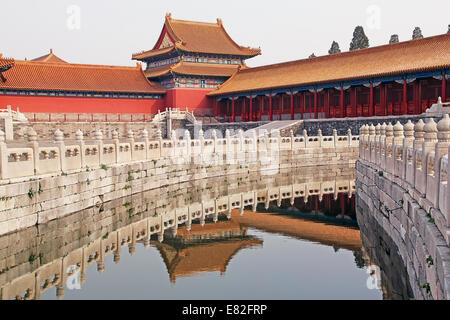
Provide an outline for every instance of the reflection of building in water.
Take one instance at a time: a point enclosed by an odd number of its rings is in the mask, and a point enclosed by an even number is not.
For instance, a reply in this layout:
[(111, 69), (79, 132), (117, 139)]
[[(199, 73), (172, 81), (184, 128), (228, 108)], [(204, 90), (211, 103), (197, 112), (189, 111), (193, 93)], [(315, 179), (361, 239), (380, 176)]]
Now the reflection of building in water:
[(228, 264), (236, 253), (245, 248), (262, 245), (263, 241), (247, 235), (247, 228), (242, 226), (234, 220), (228, 221), (221, 221), (211, 224), (205, 224), (203, 228), (200, 224), (193, 224), (188, 232), (185, 227), (178, 229), (178, 233), (175, 237), (165, 240), (164, 243), (155, 243), (166, 265), (171, 282), (175, 282), (177, 278), (191, 276), (203, 272), (216, 272), (225, 273)]
[(350, 194), (350, 197), (343, 193), (338, 193), (337, 198), (332, 194), (312, 195), (301, 198), (296, 198), (292, 205), (289, 201), (283, 200), (280, 206), (271, 206), (270, 209), (284, 209), (289, 211), (310, 212), (317, 214), (323, 214), (327, 216), (331, 216), (340, 218), (355, 219), (356, 215), (355, 210), (355, 197)]
[(291, 215), (276, 214), (256, 213), (246, 210), (244, 215), (232, 214), (232, 218), (239, 222), (243, 226), (255, 228), (273, 233), (279, 233), (302, 239), (316, 242), (327, 245), (359, 252), (361, 248), (359, 228), (340, 225), (336, 225), (330, 222), (311, 221)]
[[(117, 264), (120, 260), (121, 249), (127, 245), (129, 253), (134, 254), (137, 242), (149, 247), (152, 235), (162, 242), (165, 237), (171, 241), (168, 245), (193, 257), (205, 249), (204, 255), (213, 255), (205, 251), (217, 252), (221, 248), (223, 254), (214, 261), (201, 261), (198, 254), (197, 265), (208, 263), (210, 269), (222, 270), (233, 253), (244, 247), (258, 244), (255, 239), (243, 238), (224, 241), (223, 236), (234, 238), (233, 232), (244, 231), (234, 225), (227, 225), (235, 231), (221, 235), (220, 231), (207, 228), (219, 228), (222, 223), (209, 227), (207, 220), (220, 221), (219, 214), (230, 217), (233, 210), (246, 214), (241, 219), (253, 217), (245, 209), (257, 210), (257, 205), (267, 208), (274, 204), (294, 204), (309, 199), (308, 203), (314, 203), (313, 197), (324, 200), (319, 204), (326, 207), (327, 198), (347, 200), (354, 190), (354, 168), (342, 166), (321, 168), (281, 170), (279, 174), (263, 176), (250, 170), (248, 175), (229, 175), (220, 180), (216, 178), (196, 180), (151, 190), (105, 203), (59, 219), (0, 237), (0, 299), (38, 299), (43, 292), (55, 286), (59, 298), (64, 297), (66, 288), (76, 288), (86, 282), (86, 270), (92, 264), (96, 264), (99, 272), (105, 272), (105, 260), (109, 254)], [(300, 231), (299, 237), (341, 247), (340, 242), (331, 236), (344, 239), (342, 247), (357, 248), (356, 243), (349, 244), (348, 234), (337, 228), (320, 229), (318, 224)], [(188, 270), (189, 259), (184, 258), (177, 262), (172, 257), (168, 246), (164, 245), (168, 268), (176, 276)], [(292, 224), (277, 225), (278, 231), (295, 236), (291, 231)], [(196, 238), (219, 237), (215, 243), (194, 243)], [(189, 270), (200, 270), (202, 267), (193, 267)], [(244, 220), (236, 221), (245, 225)]]

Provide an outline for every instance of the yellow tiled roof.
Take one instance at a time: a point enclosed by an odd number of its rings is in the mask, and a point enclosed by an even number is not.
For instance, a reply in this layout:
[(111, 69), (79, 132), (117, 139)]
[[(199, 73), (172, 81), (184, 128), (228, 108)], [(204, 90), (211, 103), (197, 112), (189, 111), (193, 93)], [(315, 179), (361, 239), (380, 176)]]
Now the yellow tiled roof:
[[(15, 66), (1, 74), (8, 80), (5, 82), (0, 82), (0, 89), (44, 90), (61, 91), (86, 91), (109, 92), (138, 93), (165, 93), (164, 89), (158, 85), (147, 80), (140, 65), (136, 67), (108, 66), (62, 63), (31, 61), (25, 61), (15, 60)], [(2, 64), (4, 59), (0, 59), (0, 65)]]
[(232, 77), (209, 95), (218, 95), (276, 88), (280, 88), (363, 78), (385, 76), (402, 73), (417, 72), (450, 67), (450, 34), (441, 35), (380, 46), (318, 57), (240, 70)]
[(161, 49), (156, 47), (151, 50), (139, 53), (133, 55), (133, 59), (142, 59), (167, 53), (178, 48), (184, 51), (198, 53), (222, 54), (243, 56), (248, 57), (252, 57), (260, 54), (262, 50), (240, 46), (234, 42), (225, 30), (221, 20), (217, 18), (217, 23), (198, 22), (172, 19), (170, 13), (166, 17), (163, 31), (160, 37), (167, 31), (170, 36), (174, 41), (174, 45)]

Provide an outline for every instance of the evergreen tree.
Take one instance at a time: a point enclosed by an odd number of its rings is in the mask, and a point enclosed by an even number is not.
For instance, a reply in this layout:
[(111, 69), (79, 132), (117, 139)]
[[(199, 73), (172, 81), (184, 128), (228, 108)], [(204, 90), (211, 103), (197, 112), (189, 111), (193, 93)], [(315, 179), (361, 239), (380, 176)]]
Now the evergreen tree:
[(309, 56), (309, 58), (313, 58), (317, 56), (313, 53)]
[(423, 37), (422, 32), (420, 28), (421, 27), (415, 27), (414, 31), (413, 32), (412, 38), (413, 40), (418, 39), (424, 38)]
[(448, 29), (447, 33), (450, 33), (450, 23), (448, 26)]
[(337, 42), (333, 41), (330, 49), (328, 52), (330, 54), (340, 53), (341, 51), (339, 47), (339, 44)]
[(357, 26), (354, 31), (353, 34), (353, 38), (351, 43), (350, 44), (350, 51), (356, 50), (359, 49), (368, 48), (369, 46), (369, 40), (365, 34), (362, 26)]
[(390, 39), (389, 44), (396, 43), (400, 42), (399, 41), (399, 38), (397, 34), (393, 34)]

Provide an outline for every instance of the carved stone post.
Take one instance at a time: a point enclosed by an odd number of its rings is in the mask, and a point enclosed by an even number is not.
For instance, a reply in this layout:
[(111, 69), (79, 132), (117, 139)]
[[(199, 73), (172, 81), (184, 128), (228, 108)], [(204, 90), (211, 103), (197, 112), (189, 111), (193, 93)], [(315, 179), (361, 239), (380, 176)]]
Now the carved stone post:
[[(427, 189), (427, 198), (434, 204), (435, 208), (439, 208), (439, 192), (440, 182), (441, 164), (441, 160), (443, 156), (448, 154), (448, 150), (450, 146), (450, 122), (449, 115), (445, 114), (443, 118), (438, 122), (437, 127), (438, 132), (437, 135), (437, 142), (435, 146), (435, 150), (434, 175), (435, 179), (430, 193)], [(446, 213), (442, 212), (444, 215)]]
[(393, 154), (394, 164), (393, 173), (397, 176), (402, 178), (403, 173), (403, 169), (405, 162), (405, 160), (403, 156), (404, 131), (403, 125), (398, 121), (397, 122), (394, 127), (393, 150)]
[(65, 173), (67, 166), (66, 167), (65, 151), (64, 135), (63, 132), (59, 129), (57, 129), (54, 134), (54, 139), (55, 143), (58, 147), (59, 151), (60, 165), (60, 170)]
[(403, 127), (404, 131), (403, 150), (402, 160), (403, 158), (403, 165), (401, 178), (406, 180), (406, 176), (408, 161), (408, 150), (412, 145), (414, 141), (414, 127), (413, 123), (409, 120), (408, 121)]
[(0, 178), (5, 179), (8, 177), (8, 166), (7, 168), (8, 160), (8, 151), (7, 146), (5, 142), (5, 134), (0, 128)]
[(394, 160), (393, 151), (393, 125), (389, 122), (387, 126), (386, 127), (385, 150), (385, 165), (384, 169), (388, 172), (393, 173), (393, 162), (394, 164), (393, 158)]
[(102, 165), (103, 163), (103, 156), (104, 152), (103, 147), (103, 134), (101, 130), (98, 130), (94, 132), (94, 141), (98, 144), (99, 156), (99, 165)]
[(119, 152), (120, 152), (120, 148), (119, 133), (116, 128), (112, 133), (112, 138), (114, 142), (115, 148), (115, 163), (119, 163), (120, 159)]
[(323, 134), (322, 136), (322, 131), (319, 127), (318, 131), (319, 145), (321, 148), (322, 146), (322, 142), (323, 138), (322, 140)]
[(131, 159), (132, 161), (135, 160), (134, 157), (134, 145), (135, 141), (134, 136), (134, 132), (130, 129), (127, 133), (127, 141), (130, 145)]
[(86, 164), (85, 157), (85, 148), (84, 150), (85, 145), (83, 132), (79, 129), (75, 132), (75, 138), (80, 147), (81, 168), (82, 169), (84, 168)]
[(381, 125), (378, 123), (375, 127), (375, 137), (374, 142), (375, 144), (373, 161), (376, 166), (379, 167), (380, 163), (379, 164), (380, 145), (381, 129)]
[[(437, 126), (434, 120), (432, 118), (424, 125), (424, 140), (422, 144), (422, 148), (421, 171), (416, 173), (417, 177), (416, 181), (417, 183), (415, 187), (423, 196), (426, 196), (427, 190), (427, 174), (434, 174), (433, 172), (429, 172), (428, 156), (430, 152), (435, 151), (435, 147), (437, 140)], [(434, 170), (434, 161), (432, 165)]]
[[(375, 145), (375, 127), (372, 123), (369, 127), (368, 147), (366, 153), (367, 151), (367, 159), (371, 162), (369, 163), (373, 164), (375, 163), (374, 159), (374, 155), (372, 151), (374, 149)], [(349, 137), (349, 141), (350, 147), (352, 142), (352, 138), (350, 135)]]
[(149, 136), (148, 131), (144, 128), (141, 133), (142, 139), (143, 139), (146, 152), (145, 153), (145, 159), (149, 159)]
[(191, 161), (192, 154), (191, 143), (191, 139), (190, 132), (187, 130), (185, 130), (184, 135), (184, 139), (186, 142), (186, 150), (187, 156), (186, 163), (190, 163)]
[(28, 132), (28, 137), (29, 145), (33, 150), (34, 170), (34, 174), (36, 175), (40, 173), (39, 168), (39, 146), (37, 140), (37, 135), (36, 131), (32, 128), (30, 128)]

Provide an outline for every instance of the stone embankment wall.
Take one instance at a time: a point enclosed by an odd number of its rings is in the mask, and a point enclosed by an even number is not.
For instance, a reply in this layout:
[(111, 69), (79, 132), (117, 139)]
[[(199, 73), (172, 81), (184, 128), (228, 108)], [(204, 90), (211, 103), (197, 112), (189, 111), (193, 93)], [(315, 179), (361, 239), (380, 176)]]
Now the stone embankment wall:
[[(408, 279), (415, 298), (426, 299), (450, 299), (450, 225), (448, 177), (447, 173), (449, 169), (448, 156), (450, 144), (450, 119), (446, 115), (437, 125), (432, 118), (426, 124), (420, 120), (414, 125), (410, 121), (404, 126), (399, 123), (392, 125), (363, 126), (360, 131), (360, 156), (356, 168), (357, 216), (362, 228), (371, 228), (373, 225), (364, 225), (369, 220), (364, 215), (370, 215), (393, 240), (407, 269)], [(373, 245), (383, 245), (377, 242)]]
[(94, 140), (84, 140), (82, 131), (77, 132), (75, 141), (63, 141), (62, 131), (56, 131), (54, 141), (38, 142), (32, 138), (27, 144), (7, 143), (0, 141), (0, 177), (0, 234), (14, 231), (61, 217), (111, 200), (181, 182), (255, 171), (270, 174), (284, 168), (329, 165), (354, 164), (358, 156), (359, 136), (315, 136), (256, 138), (233, 137), (191, 140), (187, 132), (184, 140), (149, 140), (144, 130), (141, 139), (134, 139), (134, 132), (129, 132), (127, 139), (119, 139), (116, 132), (113, 140), (103, 139), (101, 132), (96, 132)]
[(244, 208), (255, 208), (256, 203), (267, 205), (269, 201), (289, 200), (293, 202), (295, 198), (306, 197), (311, 193), (330, 194), (344, 192), (350, 196), (354, 191), (354, 169), (352, 165), (340, 166), (310, 167), (305, 173), (303, 168), (280, 170), (279, 174), (262, 176), (257, 172), (245, 172), (241, 174), (231, 174), (223, 178), (226, 183), (220, 185), (215, 178), (183, 182), (134, 194), (96, 206), (26, 229), (0, 236), (0, 300), (15, 299), (38, 299), (45, 292), (56, 286), (57, 298), (63, 297), (67, 283), (73, 285), (71, 278), (78, 273), (81, 286), (86, 280), (87, 268), (95, 263), (99, 272), (105, 272), (105, 261), (110, 254), (116, 263), (120, 263), (120, 254), (123, 247), (127, 247), (130, 254), (134, 253), (137, 243), (142, 241), (147, 248), (152, 241), (177, 234), (178, 225), (184, 225), (188, 228), (191, 224), (217, 221), (219, 213), (229, 215), (233, 209), (242, 212)]

